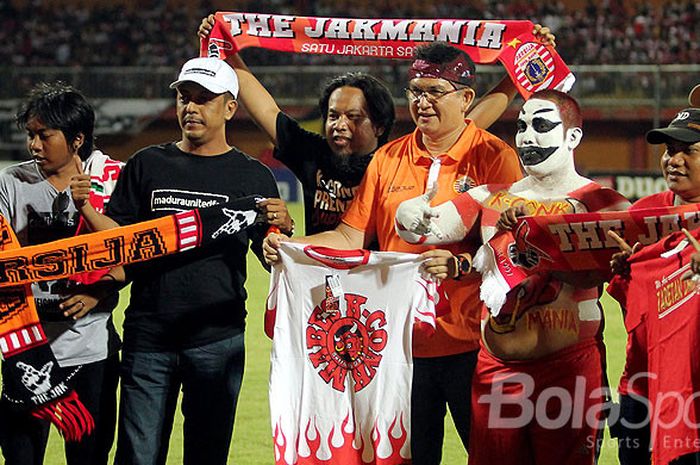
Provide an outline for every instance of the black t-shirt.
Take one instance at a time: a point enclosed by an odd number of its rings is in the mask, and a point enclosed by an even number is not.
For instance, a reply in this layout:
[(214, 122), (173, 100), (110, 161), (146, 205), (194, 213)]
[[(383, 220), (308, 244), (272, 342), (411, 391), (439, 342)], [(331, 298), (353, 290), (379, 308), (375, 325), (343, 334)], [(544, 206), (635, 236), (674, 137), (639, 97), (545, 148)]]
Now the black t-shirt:
[[(245, 301), (246, 257), (249, 244), (262, 261), (261, 247), (266, 225), (258, 225), (208, 246), (134, 265), (127, 268), (127, 275), (132, 281), (130, 302), (125, 314), (124, 331), (124, 348), (141, 351), (159, 351), (193, 347), (226, 338), (243, 331), (245, 324)], [(219, 156), (199, 156), (183, 152), (172, 143), (145, 148), (136, 153), (125, 166), (107, 208), (107, 214), (122, 226), (168, 215), (200, 205), (223, 203), (237, 198), (255, 194), (265, 197), (279, 197), (276, 183), (269, 169), (259, 162), (235, 149)]]
[(296, 175), (303, 187), (305, 214), (305, 234), (312, 234), (333, 229), (340, 223), (340, 219), (354, 197), (364, 173), (364, 168), (343, 172), (336, 168), (332, 162), (334, 155), (324, 138), (300, 127), (297, 121), (280, 111), (276, 120), (277, 146), (274, 152), (274, 157), (284, 163)]

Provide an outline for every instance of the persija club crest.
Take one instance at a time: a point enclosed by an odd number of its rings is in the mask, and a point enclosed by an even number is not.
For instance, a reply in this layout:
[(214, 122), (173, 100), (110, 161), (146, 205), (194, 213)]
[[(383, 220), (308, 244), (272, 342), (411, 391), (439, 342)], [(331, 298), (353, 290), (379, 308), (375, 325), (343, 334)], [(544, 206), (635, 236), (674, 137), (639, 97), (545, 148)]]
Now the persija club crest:
[[(327, 293), (327, 298), (315, 307), (309, 319), (306, 331), (306, 341), (308, 357), (321, 378), (339, 392), (345, 392), (348, 378), (354, 392), (358, 392), (370, 384), (382, 360), (382, 351), (386, 347), (388, 335), (384, 328), (387, 324), (384, 311), (380, 310), (371, 311), (365, 308), (367, 298), (361, 295), (346, 293), (339, 299)], [(344, 303), (345, 312), (342, 311), (341, 299)]]
[(520, 46), (516, 52), (514, 61), (516, 78), (523, 87), (529, 91), (546, 88), (554, 78), (553, 74), (554, 68), (554, 60), (548, 50), (541, 44), (537, 44), (528, 42)]

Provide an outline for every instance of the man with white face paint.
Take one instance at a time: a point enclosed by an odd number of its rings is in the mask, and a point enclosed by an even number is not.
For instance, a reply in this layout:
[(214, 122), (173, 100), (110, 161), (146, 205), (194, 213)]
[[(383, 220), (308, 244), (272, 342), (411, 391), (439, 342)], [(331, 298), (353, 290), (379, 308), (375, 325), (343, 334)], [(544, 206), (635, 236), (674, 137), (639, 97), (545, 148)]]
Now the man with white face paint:
[[(482, 345), (473, 382), (470, 464), (593, 464), (596, 455), (598, 434), (603, 426), (596, 421), (604, 399), (597, 389), (603, 386), (602, 312), (598, 303), (603, 279), (589, 274), (545, 272), (531, 276), (509, 293), (498, 317), (489, 314), (485, 306), (482, 323)], [(575, 172), (573, 152), (582, 138), (580, 110), (576, 101), (564, 93), (548, 90), (534, 94), (523, 106), (518, 117), (516, 143), (527, 177), (512, 184), (479, 186), (442, 205), (429, 207), (429, 194), (406, 201), (397, 210), (396, 229), (402, 238), (412, 243), (439, 244), (475, 239), (477, 231), (483, 244), (501, 228), (510, 230), (518, 216), (574, 213), (626, 209), (630, 202), (616, 192), (595, 183)], [(474, 261), (478, 269), (480, 256), (478, 252)], [(458, 267), (454, 265), (447, 268), (455, 274)]]

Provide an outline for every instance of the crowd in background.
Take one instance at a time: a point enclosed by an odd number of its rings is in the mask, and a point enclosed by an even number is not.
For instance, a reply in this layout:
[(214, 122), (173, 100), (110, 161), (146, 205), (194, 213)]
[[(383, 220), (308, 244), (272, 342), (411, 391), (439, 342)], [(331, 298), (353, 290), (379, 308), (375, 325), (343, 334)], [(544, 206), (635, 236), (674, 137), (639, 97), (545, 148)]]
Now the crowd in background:
[[(227, 5), (227, 9), (251, 12), (321, 16), (393, 18), (424, 18), (528, 19), (548, 26), (558, 37), (558, 52), (568, 64), (688, 64), (700, 62), (700, 3), (690, 0), (672, 0), (662, 5), (641, 1), (634, 4), (620, 0), (590, 1), (584, 8), (573, 8), (562, 2), (499, 1), (465, 2), (458, 0), (427, 2), (419, 0), (277, 0), (262, 2), (239, 0)], [(62, 8), (40, 0), (30, 0), (19, 6), (9, 0), (0, 0), (0, 60), (6, 66), (178, 66), (191, 56), (196, 43), (193, 34), (203, 16), (217, 9), (210, 1), (189, 2), (185, 11), (164, 1), (148, 0), (140, 2), (138, 8), (112, 4), (108, 6), (85, 6), (88, 2)], [(290, 56), (256, 50), (247, 56), (247, 61), (254, 65), (289, 64)], [(346, 57), (300, 55), (294, 55), (294, 62), (320, 64), (332, 62), (342, 64)]]

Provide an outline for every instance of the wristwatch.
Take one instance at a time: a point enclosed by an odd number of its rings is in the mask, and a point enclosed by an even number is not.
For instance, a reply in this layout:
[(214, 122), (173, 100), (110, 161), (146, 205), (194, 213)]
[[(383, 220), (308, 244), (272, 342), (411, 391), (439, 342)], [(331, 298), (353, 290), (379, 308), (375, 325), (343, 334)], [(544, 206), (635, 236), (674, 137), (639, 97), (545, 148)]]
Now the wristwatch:
[(457, 263), (457, 274), (454, 279), (458, 280), (462, 278), (464, 275), (468, 274), (472, 271), (472, 267), (471, 256), (468, 254), (460, 254), (455, 256)]

